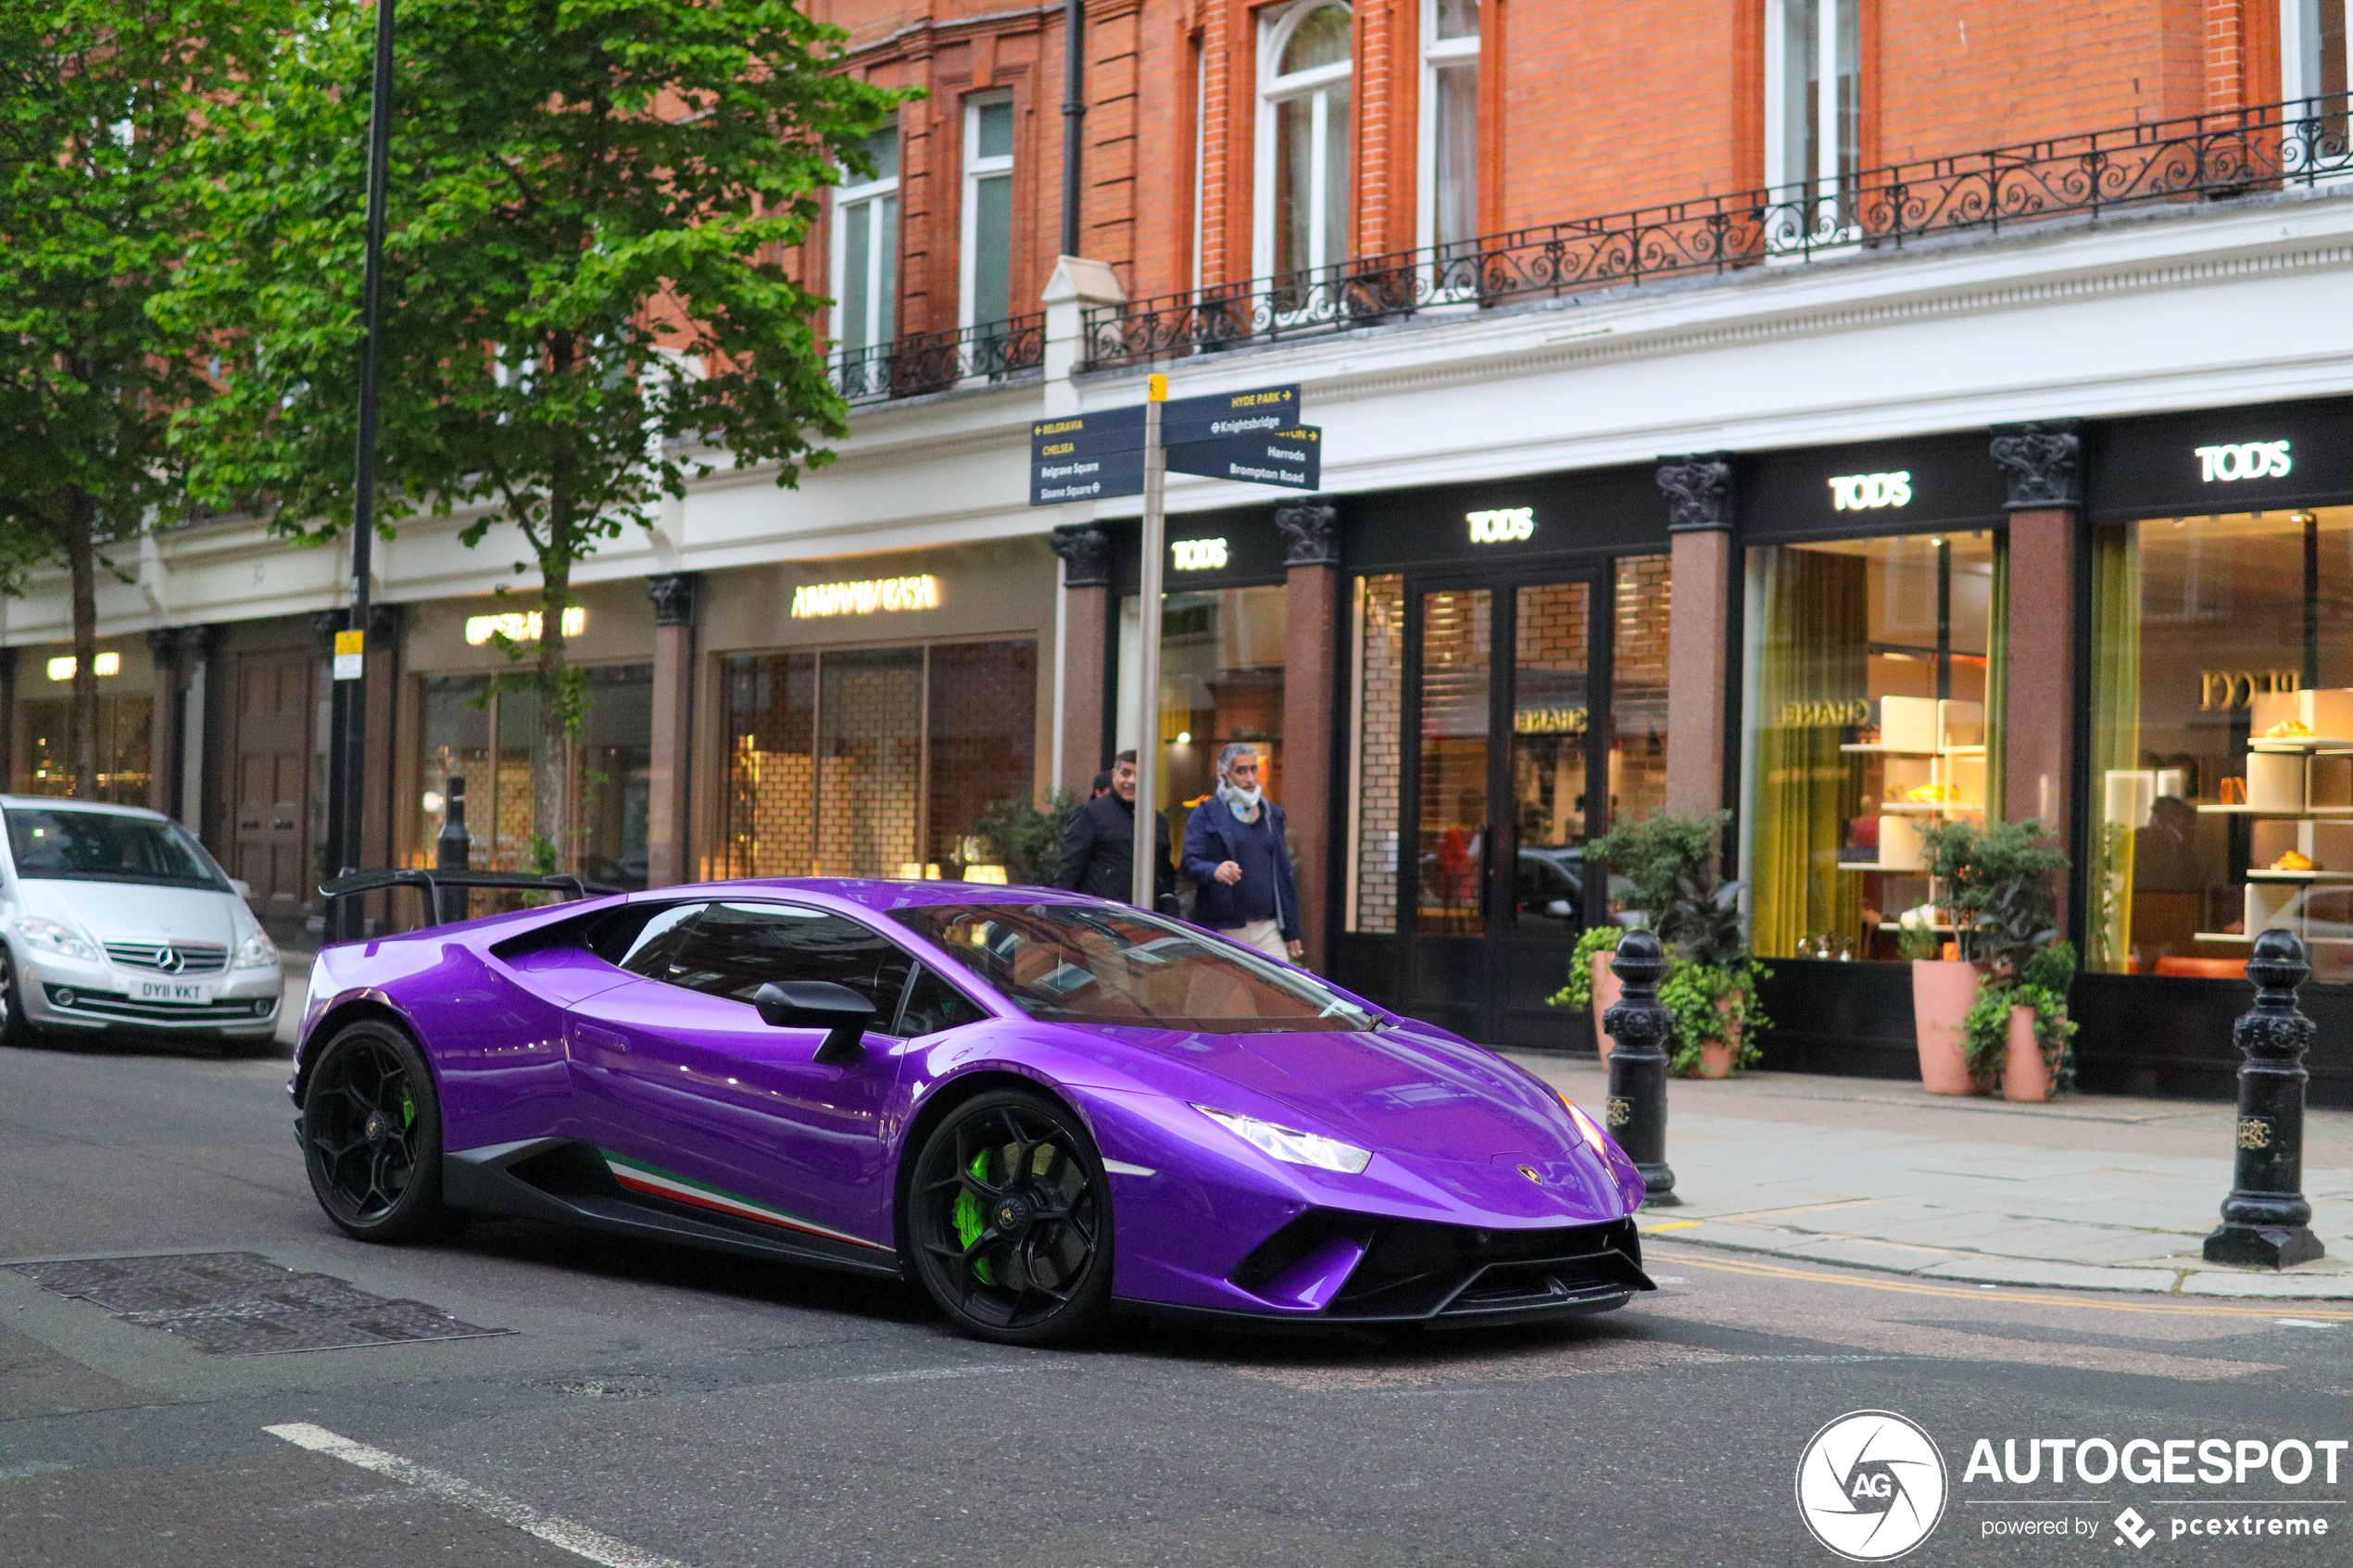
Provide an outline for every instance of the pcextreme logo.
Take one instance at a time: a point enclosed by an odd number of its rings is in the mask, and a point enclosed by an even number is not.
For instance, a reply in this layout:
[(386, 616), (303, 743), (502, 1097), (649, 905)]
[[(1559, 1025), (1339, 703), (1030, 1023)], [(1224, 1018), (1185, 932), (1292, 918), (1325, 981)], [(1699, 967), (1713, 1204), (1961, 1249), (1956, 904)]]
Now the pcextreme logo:
[(1924, 1429), (1899, 1413), (1866, 1410), (1841, 1416), (1819, 1429), (1803, 1449), (1796, 1473), (1796, 1500), (1806, 1527), (1826, 1549), (1851, 1562), (1886, 1562), (1904, 1555), (1931, 1535), (1943, 1513), (1948, 1498), (1948, 1478), (1942, 1453)]

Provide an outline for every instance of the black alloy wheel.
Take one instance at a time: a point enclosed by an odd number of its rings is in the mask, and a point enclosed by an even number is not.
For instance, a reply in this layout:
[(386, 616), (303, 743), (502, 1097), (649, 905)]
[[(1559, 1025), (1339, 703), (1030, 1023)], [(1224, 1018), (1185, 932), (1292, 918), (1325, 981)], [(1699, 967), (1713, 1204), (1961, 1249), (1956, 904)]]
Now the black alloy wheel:
[(4, 946), (0, 946), (0, 1045), (17, 1047), (31, 1047), (39, 1042), (41, 1033), (25, 1012), (21, 1004), (19, 982), (12, 959), (7, 956)]
[(909, 1228), (917, 1272), (936, 1302), (961, 1329), (977, 1337), (1008, 1344), (1037, 1345), (1073, 1338), (1094, 1326), (1108, 1310), (1112, 1268), (1112, 1210), (1100, 1157), (1076, 1115), (1042, 1095), (1005, 1089), (985, 1093), (951, 1111), (926, 1139), (916, 1164), (910, 1198)]
[(364, 1240), (392, 1242), (430, 1238), (448, 1228), (440, 1199), (441, 1122), (434, 1084), (421, 1052), (406, 1035), (389, 1023), (370, 1020), (348, 1024), (327, 1043), (310, 1074), (303, 1103), (301, 1135), (311, 1187), (331, 1220), (349, 1236)]

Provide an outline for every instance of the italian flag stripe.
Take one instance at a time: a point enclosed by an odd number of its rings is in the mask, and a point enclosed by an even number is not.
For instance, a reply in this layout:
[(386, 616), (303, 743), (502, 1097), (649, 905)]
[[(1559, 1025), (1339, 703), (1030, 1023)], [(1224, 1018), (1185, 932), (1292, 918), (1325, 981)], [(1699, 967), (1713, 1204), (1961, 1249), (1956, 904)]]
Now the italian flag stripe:
[(840, 1231), (820, 1226), (755, 1203), (705, 1183), (607, 1150), (598, 1150), (615, 1179), (626, 1189), (777, 1226), (887, 1252), (895, 1250)]

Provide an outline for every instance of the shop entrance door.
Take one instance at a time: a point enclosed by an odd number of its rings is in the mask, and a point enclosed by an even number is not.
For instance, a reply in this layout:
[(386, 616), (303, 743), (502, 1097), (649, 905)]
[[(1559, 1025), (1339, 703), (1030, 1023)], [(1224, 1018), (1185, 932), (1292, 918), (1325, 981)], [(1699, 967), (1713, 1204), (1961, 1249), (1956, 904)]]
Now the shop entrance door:
[(1588, 784), (1607, 778), (1607, 621), (1594, 611), (1609, 603), (1599, 572), (1504, 583), (1409, 584), (1407, 756), (1403, 759), (1406, 818), (1416, 824), (1404, 876), (1416, 890), (1408, 929), (1407, 1011), (1487, 1044), (1560, 1047), (1568, 1021), (1545, 999), (1562, 985), (1573, 946), (1590, 915), (1601, 918), (1607, 883), (1584, 861), (1586, 841), (1606, 831), (1607, 789)]

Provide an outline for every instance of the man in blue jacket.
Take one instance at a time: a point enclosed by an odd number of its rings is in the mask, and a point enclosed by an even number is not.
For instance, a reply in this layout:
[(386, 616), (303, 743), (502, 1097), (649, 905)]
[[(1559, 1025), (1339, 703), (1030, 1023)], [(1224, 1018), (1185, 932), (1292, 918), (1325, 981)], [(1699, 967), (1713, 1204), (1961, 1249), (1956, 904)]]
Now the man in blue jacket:
[(1261, 762), (1253, 747), (1230, 743), (1220, 750), (1216, 763), (1218, 785), (1214, 795), (1193, 809), (1187, 823), (1181, 862), (1185, 874), (1199, 885), (1192, 918), (1195, 923), (1223, 932), (1275, 959), (1296, 960), (1303, 952), (1297, 891), (1286, 845), (1283, 809), (1265, 797), (1260, 784)]

